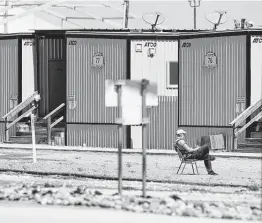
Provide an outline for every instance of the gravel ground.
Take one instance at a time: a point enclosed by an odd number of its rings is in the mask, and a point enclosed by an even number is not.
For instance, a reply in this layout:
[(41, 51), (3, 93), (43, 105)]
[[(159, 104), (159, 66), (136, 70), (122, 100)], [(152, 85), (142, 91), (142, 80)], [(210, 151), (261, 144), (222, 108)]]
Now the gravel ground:
[[(211, 176), (207, 174), (202, 161), (198, 162), (199, 171), (200, 175), (192, 175), (192, 169), (190, 165), (187, 165), (183, 175), (176, 174), (180, 162), (177, 156), (159, 155), (149, 155), (147, 158), (147, 179), (154, 181), (185, 182), (184, 183), (211, 185), (219, 185), (238, 186), (249, 187), (257, 189), (261, 188), (261, 159), (231, 158), (217, 158), (213, 163), (213, 169), (220, 175), (216, 176)], [(90, 175), (104, 177), (117, 177), (117, 155), (112, 153), (74, 152), (65, 151), (61, 152), (57, 151), (37, 151), (38, 161), (36, 164), (32, 164), (32, 155), (30, 151), (18, 150), (2, 149), (0, 157), (0, 169), (50, 172), (78, 174)], [(141, 179), (141, 165), (142, 157), (138, 154), (123, 154), (123, 177), (130, 179)]]
[[(262, 220), (261, 215), (262, 214), (260, 203), (254, 202), (260, 197), (258, 191), (250, 191), (245, 188), (219, 187), (215, 188), (209, 187), (186, 185), (178, 185), (154, 183), (148, 183), (147, 187), (148, 189), (147, 198), (142, 198), (136, 190), (140, 189), (141, 183), (137, 182), (123, 182), (126, 190), (122, 197), (118, 196), (115, 189), (117, 181), (104, 181), (98, 180), (66, 178), (57, 176), (45, 177), (27, 175), (9, 174), (0, 174), (0, 200), (7, 201), (24, 202), (25, 206), (29, 202), (37, 203), (43, 205), (81, 206), (91, 208), (103, 208), (117, 210), (122, 210), (131, 212), (148, 213), (177, 216), (190, 217), (199, 217), (219, 219), (237, 219), (245, 221), (255, 220), (257, 221)], [(220, 199), (207, 200), (203, 200), (203, 196), (216, 197)], [(229, 196), (229, 200), (223, 200), (222, 194)]]
[[(239, 204), (261, 205), (261, 191), (257, 190), (256, 191), (241, 187), (201, 186), (181, 184), (163, 183), (156, 183), (150, 182), (146, 184), (147, 195), (163, 197), (172, 195), (173, 194), (178, 194), (183, 200), (190, 201), (210, 201), (225, 202)], [(43, 184), (48, 183), (58, 187), (67, 185), (72, 186), (85, 186), (90, 189), (96, 189), (101, 191), (105, 194), (112, 194), (117, 192), (118, 182), (111, 180), (99, 180), (84, 178), (54, 176), (40, 176), (24, 174), (10, 173), (0, 174), (0, 185), (6, 185), (27, 184), (28, 182), (35, 183), (39, 183)], [(141, 190), (142, 186), (141, 182), (135, 181), (123, 181), (123, 194), (128, 195), (141, 195)]]

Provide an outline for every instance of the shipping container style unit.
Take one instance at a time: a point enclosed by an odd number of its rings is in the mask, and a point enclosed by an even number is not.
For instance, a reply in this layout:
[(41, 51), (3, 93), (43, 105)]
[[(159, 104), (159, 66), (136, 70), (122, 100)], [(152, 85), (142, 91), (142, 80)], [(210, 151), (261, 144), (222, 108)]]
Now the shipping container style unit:
[[(148, 115), (150, 119), (148, 143), (149, 148), (172, 148), (172, 136), (174, 131), (177, 127), (177, 106), (178, 56), (178, 41), (177, 34), (173, 33), (158, 33), (106, 32), (66, 32), (67, 58), (67, 78), (66, 92), (67, 98), (66, 120), (67, 124), (67, 145), (81, 145), (105, 147), (117, 147), (118, 137), (116, 119), (118, 117), (117, 108), (109, 107), (105, 107), (105, 79), (113, 80), (122, 79), (140, 80), (146, 78), (158, 84), (159, 106), (148, 108)], [(129, 127), (127, 125), (124, 129), (124, 148), (141, 148), (142, 144), (141, 131), (141, 126), (135, 126)], [(100, 57), (100, 63), (94, 60)], [(169, 74), (174, 72), (174, 76)]]
[[(158, 84), (159, 106), (148, 108), (148, 115), (150, 119), (148, 144), (150, 148), (172, 149), (173, 133), (177, 127), (178, 63), (178, 35), (175, 31), (165, 32), (157, 32), (107, 31), (97, 31), (93, 30), (87, 31), (36, 31), (37, 61), (37, 84), (41, 97), (39, 112), (39, 116), (43, 117), (62, 103), (66, 103), (66, 109), (60, 114), (64, 115), (66, 145), (71, 146), (109, 147), (117, 148), (118, 134), (116, 120), (118, 116), (117, 108), (105, 106), (105, 80), (130, 79), (137, 80), (145, 78)], [(125, 126), (124, 131), (124, 148), (141, 148), (142, 144), (141, 131), (141, 126)]]
[[(35, 90), (35, 47), (35, 42), (33, 34), (8, 34), (4, 35), (0, 35), (0, 142), (4, 141), (5, 129), (4, 120), (1, 118), (23, 100), (32, 94)], [(11, 136), (15, 134), (15, 130), (13, 127), (11, 130)]]
[[(187, 33), (172, 31), (164, 32), (101, 30), (66, 31), (40, 30), (32, 34), (5, 35), (0, 37), (0, 70), (0, 113), (1, 117), (36, 90), (40, 93), (41, 99), (39, 103), (38, 115), (41, 119), (62, 103), (66, 104), (65, 108), (58, 113), (57, 117), (64, 116), (63, 124), (65, 131), (65, 145), (70, 146), (80, 146), (114, 148), (118, 147), (118, 133), (116, 121), (118, 115), (117, 108), (105, 106), (105, 79), (115, 80), (119, 79), (136, 80), (147, 79), (158, 84), (158, 106), (148, 107), (147, 111), (150, 122), (148, 129), (148, 149), (173, 149), (176, 129), (181, 128), (187, 131), (189, 144), (193, 146), (200, 137), (221, 133), (225, 136), (227, 148), (231, 148), (233, 129), (228, 124), (250, 105), (254, 103), (262, 97), (262, 30), (206, 31), (199, 31), (195, 33)], [(142, 126), (126, 126), (123, 131), (124, 148), (142, 148)], [(4, 123), (1, 119), (0, 126), (0, 142), (4, 137)], [(242, 134), (242, 141), (246, 134)]]
[[(188, 132), (188, 140), (191, 145), (195, 144), (197, 139), (202, 136), (222, 133), (226, 139), (226, 145), (228, 149), (232, 148), (232, 142), (233, 130), (229, 123), (248, 107), (258, 101), (262, 96), (261, 92), (262, 84), (262, 43), (261, 38), (262, 32), (259, 30), (237, 30), (233, 31), (224, 31), (205, 33), (200, 33), (192, 35), (180, 35), (179, 52), (179, 115), (178, 126)], [(243, 141), (248, 131), (242, 134), (239, 142)]]

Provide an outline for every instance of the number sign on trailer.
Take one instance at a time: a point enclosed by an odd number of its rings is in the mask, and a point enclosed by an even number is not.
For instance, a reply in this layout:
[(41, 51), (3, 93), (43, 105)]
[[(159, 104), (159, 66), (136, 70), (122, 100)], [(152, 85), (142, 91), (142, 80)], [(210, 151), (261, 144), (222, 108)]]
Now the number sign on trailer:
[(93, 55), (92, 62), (92, 66), (96, 68), (102, 68), (104, 65), (104, 57), (102, 53), (96, 53)]

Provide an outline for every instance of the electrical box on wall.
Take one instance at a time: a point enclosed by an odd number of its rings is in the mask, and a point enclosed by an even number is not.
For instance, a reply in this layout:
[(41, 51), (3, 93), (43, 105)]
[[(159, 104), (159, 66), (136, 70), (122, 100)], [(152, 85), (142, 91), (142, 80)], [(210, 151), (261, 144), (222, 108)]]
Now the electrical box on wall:
[(136, 43), (135, 50), (137, 52), (142, 52), (142, 44), (138, 43), (137, 45)]
[(148, 51), (148, 57), (152, 57), (151, 58), (155, 56), (156, 50), (156, 48), (149, 48)]

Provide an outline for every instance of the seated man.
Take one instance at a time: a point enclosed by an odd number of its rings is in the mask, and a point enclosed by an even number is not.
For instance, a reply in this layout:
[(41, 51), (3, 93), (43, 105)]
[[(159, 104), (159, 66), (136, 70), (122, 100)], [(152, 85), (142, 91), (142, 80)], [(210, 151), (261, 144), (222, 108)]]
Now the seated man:
[(207, 171), (209, 175), (219, 175), (213, 171), (212, 168), (211, 161), (215, 160), (215, 157), (214, 157), (210, 155), (209, 156), (210, 144), (206, 144), (200, 147), (192, 148), (188, 146), (185, 140), (185, 136), (186, 132), (184, 130), (180, 129), (176, 131), (176, 144), (179, 150), (182, 154), (185, 159), (191, 159), (204, 160), (204, 163)]

